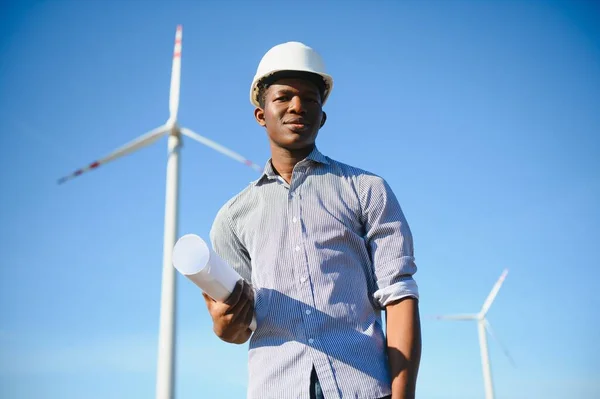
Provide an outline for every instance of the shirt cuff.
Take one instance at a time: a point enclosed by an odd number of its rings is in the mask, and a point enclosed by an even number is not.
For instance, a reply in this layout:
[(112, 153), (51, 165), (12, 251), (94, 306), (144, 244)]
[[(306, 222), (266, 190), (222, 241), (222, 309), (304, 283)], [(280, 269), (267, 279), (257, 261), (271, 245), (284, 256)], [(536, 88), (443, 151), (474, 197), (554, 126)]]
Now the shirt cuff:
[(374, 298), (381, 307), (384, 308), (389, 304), (400, 299), (407, 297), (412, 297), (419, 299), (418, 287), (416, 281), (411, 277), (410, 277), (382, 289), (378, 290), (374, 293)]

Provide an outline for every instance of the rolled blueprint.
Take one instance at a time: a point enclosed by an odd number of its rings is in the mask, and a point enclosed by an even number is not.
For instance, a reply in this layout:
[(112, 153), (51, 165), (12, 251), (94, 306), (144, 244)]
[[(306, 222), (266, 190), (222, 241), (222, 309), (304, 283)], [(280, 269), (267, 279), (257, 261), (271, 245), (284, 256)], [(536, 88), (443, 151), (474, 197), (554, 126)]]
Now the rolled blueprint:
[[(173, 249), (172, 260), (173, 265), (178, 271), (189, 279), (209, 296), (218, 301), (224, 302), (234, 290), (236, 283), (243, 278), (217, 254), (198, 236), (193, 234), (187, 234), (180, 238)], [(253, 318), (250, 328), (255, 331), (255, 321)]]

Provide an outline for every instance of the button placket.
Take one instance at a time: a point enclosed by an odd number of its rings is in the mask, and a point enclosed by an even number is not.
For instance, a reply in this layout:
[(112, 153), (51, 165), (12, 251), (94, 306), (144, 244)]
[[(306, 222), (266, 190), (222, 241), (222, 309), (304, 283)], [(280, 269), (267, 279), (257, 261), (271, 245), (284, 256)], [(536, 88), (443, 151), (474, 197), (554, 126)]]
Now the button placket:
[(303, 167), (298, 167), (298, 174), (294, 176), (290, 194), (291, 225), (292, 235), (295, 239), (294, 248), (296, 263), (294, 268), (299, 282), (298, 287), (299, 299), (304, 303), (302, 312), (304, 317), (303, 324), (304, 335), (307, 343), (312, 346), (319, 344), (315, 334), (314, 315), (312, 310), (314, 306), (313, 297), (311, 287), (308, 283), (310, 281), (306, 254), (304, 253), (305, 247), (301, 219), (302, 221), (301, 194), (301, 184), (305, 177), (302, 173), (307, 168)]
[[(303, 265), (301, 273), (299, 273), (300, 278), (300, 282), (305, 289), (309, 290), (306, 297), (311, 299), (308, 303), (312, 302), (312, 292), (310, 292), (310, 286), (309, 282), (310, 280), (310, 276), (307, 256), (303, 260)], [(295, 223), (297, 226), (296, 230), (299, 241), (304, 239), (303, 235), (302, 212), (301, 202), (299, 200), (295, 202), (295, 211), (293, 219), (297, 219)]]

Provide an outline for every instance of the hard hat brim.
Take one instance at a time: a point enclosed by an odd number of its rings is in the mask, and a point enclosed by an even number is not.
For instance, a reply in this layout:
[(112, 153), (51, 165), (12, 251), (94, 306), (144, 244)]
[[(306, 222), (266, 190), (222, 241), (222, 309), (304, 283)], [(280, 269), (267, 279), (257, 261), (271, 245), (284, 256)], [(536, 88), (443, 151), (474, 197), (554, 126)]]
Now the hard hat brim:
[(250, 91), (250, 101), (255, 107), (260, 107), (259, 98), (259, 91), (260, 84), (266, 80), (275, 77), (276, 80), (281, 79), (276, 75), (281, 75), (281, 78), (287, 78), (292, 77), (296, 74), (301, 78), (305, 78), (305, 74), (309, 74), (321, 77), (323, 81), (324, 85), (322, 100), (322, 105), (325, 104), (333, 88), (333, 78), (328, 74), (320, 72), (301, 70), (280, 69), (280, 70), (271, 71), (267, 74), (255, 77), (252, 83)]

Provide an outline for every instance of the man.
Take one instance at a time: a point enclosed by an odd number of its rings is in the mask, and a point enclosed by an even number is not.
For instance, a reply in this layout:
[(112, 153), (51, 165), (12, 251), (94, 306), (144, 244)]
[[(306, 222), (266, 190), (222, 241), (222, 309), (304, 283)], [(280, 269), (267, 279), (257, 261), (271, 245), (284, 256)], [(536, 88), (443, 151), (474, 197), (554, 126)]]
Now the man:
[[(256, 120), (266, 130), (272, 155), (262, 176), (225, 204), (216, 217), (211, 233), (213, 249), (247, 280), (239, 285), (224, 304), (204, 296), (213, 321), (215, 333), (226, 342), (241, 344), (250, 340), (248, 398), (324, 398), (397, 399), (414, 397), (421, 347), (417, 286), (412, 276), (416, 272), (411, 232), (396, 198), (384, 179), (368, 172), (333, 160), (320, 153), (315, 144), (316, 136), (328, 117), (322, 109), (333, 88), (333, 79), (326, 73), (321, 57), (312, 49), (296, 41), (274, 46), (261, 60), (250, 93)], [(386, 335), (382, 327), (380, 310), (386, 313)], [(248, 328), (254, 315), (258, 324), (254, 332)]]

